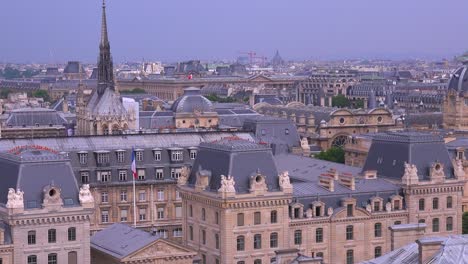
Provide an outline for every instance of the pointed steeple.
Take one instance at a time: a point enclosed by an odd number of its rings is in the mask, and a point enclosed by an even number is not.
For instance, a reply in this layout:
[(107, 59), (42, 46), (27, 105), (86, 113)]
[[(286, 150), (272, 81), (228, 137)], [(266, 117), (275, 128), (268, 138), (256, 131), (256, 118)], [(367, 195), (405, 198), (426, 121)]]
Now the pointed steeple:
[(110, 44), (108, 39), (108, 35), (106, 13), (106, 9), (105, 0), (103, 0), (102, 9), (102, 17), (101, 34), (101, 38), (99, 47), (100, 51), (98, 63), (98, 81), (97, 92), (100, 97), (104, 93), (106, 89), (114, 90), (113, 63), (110, 50)]
[(102, 13), (101, 32), (101, 39), (100, 46), (109, 46), (108, 35), (107, 26), (106, 11), (106, 7), (105, 0), (103, 0), (102, 5)]

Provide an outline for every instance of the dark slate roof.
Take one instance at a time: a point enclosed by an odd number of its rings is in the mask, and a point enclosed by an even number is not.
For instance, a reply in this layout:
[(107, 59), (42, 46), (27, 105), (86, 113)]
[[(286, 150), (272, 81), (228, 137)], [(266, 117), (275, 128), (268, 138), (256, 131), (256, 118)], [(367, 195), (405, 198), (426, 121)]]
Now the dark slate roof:
[(426, 133), (416, 132), (389, 132), (376, 135), (371, 146), (364, 166), (362, 171), (371, 170), (377, 170), (379, 176), (397, 179), (401, 179), (404, 174), (404, 162), (416, 165), (418, 170), (418, 175), (421, 180), (428, 179), (431, 163), (440, 162), (444, 165), (444, 171), (446, 176), (450, 178), (454, 178), (453, 171), (453, 166), (447, 149), (441, 136)]
[(120, 260), (145, 247), (159, 239), (159, 236), (151, 234), (142, 230), (131, 227), (125, 224), (116, 223), (98, 232), (91, 237), (91, 247), (94, 249), (114, 257)]
[(196, 180), (196, 173), (203, 170), (207, 170), (211, 172), (211, 176), (209, 180), (210, 184), (207, 190), (216, 192), (220, 187), (220, 183), (221, 175), (233, 176), (236, 183), (235, 188), (238, 193), (247, 193), (250, 187), (250, 177), (258, 172), (265, 176), (269, 191), (275, 191), (279, 190), (278, 179), (278, 172), (275, 165), (271, 149), (265, 145), (236, 138), (225, 138), (221, 140), (209, 143), (200, 143), (199, 149), (189, 180), (189, 184), (195, 184)]
[(184, 90), (184, 94), (176, 100), (173, 104), (171, 108), (173, 112), (180, 113), (180, 112), (185, 113), (191, 113), (198, 109), (201, 112), (214, 112), (213, 103), (205, 97), (201, 95), (199, 88), (191, 87)]
[(449, 82), (448, 89), (457, 91), (460, 93), (467, 91), (468, 91), (468, 75), (467, 73), (468, 65), (464, 65), (455, 71), (452, 76)]
[(13, 110), (6, 121), (6, 125), (15, 127), (28, 126), (37, 126), (35, 125), (44, 126), (51, 126), (49, 125), (57, 126), (61, 126), (68, 123), (66, 119), (62, 115), (56, 111), (51, 109), (39, 108), (27, 108), (21, 109)]
[(78, 196), (79, 188), (74, 175), (69, 159), (62, 155), (46, 151), (30, 150), (26, 150), (14, 154), (0, 153), (0, 166), (2, 169), (0, 172), (1, 183), (0, 194), (0, 203), (6, 204), (7, 200), (8, 188), (21, 189), (24, 193), (25, 208), (40, 208), (43, 200), (43, 188), (47, 186), (55, 186), (61, 189), (62, 198), (65, 206), (73, 206), (79, 205)]
[(64, 73), (81, 73), (85, 72), (83, 67), (80, 62), (76, 61), (69, 61), (64, 70)]

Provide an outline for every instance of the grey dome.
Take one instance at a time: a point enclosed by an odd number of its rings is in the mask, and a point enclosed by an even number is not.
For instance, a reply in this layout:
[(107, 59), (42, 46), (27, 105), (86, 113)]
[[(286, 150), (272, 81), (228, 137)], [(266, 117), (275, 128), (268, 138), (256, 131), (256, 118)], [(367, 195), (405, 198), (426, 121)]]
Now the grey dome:
[(172, 111), (178, 113), (190, 113), (195, 111), (206, 112), (214, 112), (214, 108), (212, 102), (205, 97), (201, 95), (200, 89), (195, 87), (185, 88), (183, 96), (179, 97), (173, 104), (171, 108)]
[(460, 93), (464, 93), (462, 92), (468, 91), (468, 76), (467, 71), (468, 67), (467, 63), (454, 72), (449, 82), (448, 89), (457, 91)]

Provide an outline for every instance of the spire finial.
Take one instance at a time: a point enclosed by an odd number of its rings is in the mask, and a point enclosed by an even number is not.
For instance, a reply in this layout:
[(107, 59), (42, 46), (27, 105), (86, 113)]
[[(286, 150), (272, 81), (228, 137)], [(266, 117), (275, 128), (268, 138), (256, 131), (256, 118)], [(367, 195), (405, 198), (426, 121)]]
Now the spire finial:
[(106, 12), (106, 7), (105, 0), (103, 0), (102, 3), (102, 14), (101, 33), (101, 43), (99, 43), (103, 46), (105, 46), (109, 44), (108, 39), (107, 25)]

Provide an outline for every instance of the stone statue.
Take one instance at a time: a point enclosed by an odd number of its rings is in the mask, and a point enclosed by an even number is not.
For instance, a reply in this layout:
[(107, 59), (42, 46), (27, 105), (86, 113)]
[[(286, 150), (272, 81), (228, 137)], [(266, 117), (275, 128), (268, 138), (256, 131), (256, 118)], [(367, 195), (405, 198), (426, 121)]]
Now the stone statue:
[(385, 206), (386, 212), (391, 212), (391, 203), (389, 202), (387, 202)]
[(403, 183), (408, 184), (413, 184), (418, 183), (419, 180), (418, 175), (417, 167), (413, 164), (410, 164), (405, 162), (404, 167), (405, 168), (403, 177), (402, 178)]
[(283, 190), (292, 188), (292, 185), (291, 185), (289, 176), (288, 171), (285, 171), (279, 174), (279, 185), (282, 191)]
[(310, 208), (306, 210), (306, 217), (308, 218), (312, 218), (313, 216), (313, 210)]
[(181, 169), (181, 171), (180, 175), (177, 181), (177, 184), (180, 185), (185, 185), (187, 183), (190, 172), (189, 168), (185, 166)]
[(6, 206), (8, 208), (24, 208), (24, 202), (23, 198), (24, 192), (19, 189), (15, 192), (16, 191), (12, 188), (9, 188), (8, 196), (8, 200)]
[(84, 185), (80, 188), (79, 195), (79, 200), (81, 204), (86, 203), (94, 203), (94, 199), (91, 193), (89, 184), (82, 184)]
[(327, 211), (327, 215), (330, 216), (333, 214), (333, 208), (332, 207), (328, 207)]
[(227, 176), (221, 175), (221, 186), (218, 190), (218, 192), (223, 193), (234, 193), (236, 192), (235, 187), (235, 182), (233, 177), (231, 176)]
[(455, 164), (455, 174), (457, 178), (462, 179), (464, 178), (465, 174), (463, 166), (463, 163), (461, 159), (456, 159)]
[(372, 212), (372, 208), (371, 204), (367, 204), (366, 207), (366, 212), (367, 210), (370, 214)]

